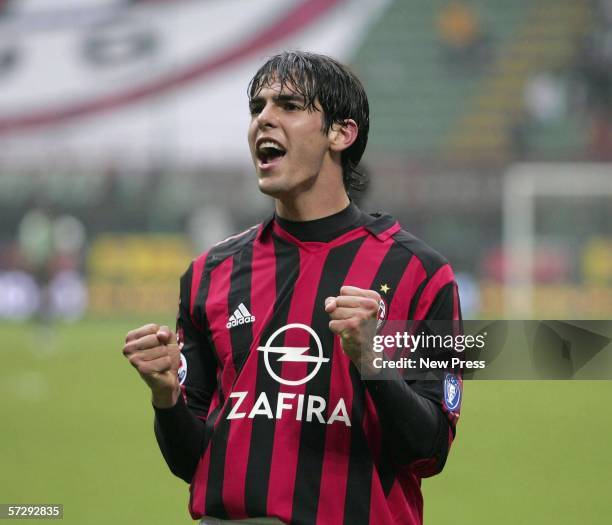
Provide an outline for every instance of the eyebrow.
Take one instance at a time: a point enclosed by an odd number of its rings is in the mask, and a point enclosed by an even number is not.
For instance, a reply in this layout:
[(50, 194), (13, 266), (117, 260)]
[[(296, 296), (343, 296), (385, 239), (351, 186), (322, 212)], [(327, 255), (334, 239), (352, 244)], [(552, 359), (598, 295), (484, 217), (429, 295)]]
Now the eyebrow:
[[(275, 95), (271, 98), (275, 102), (297, 102), (305, 105), (306, 101), (304, 96), (297, 94), (286, 94), (280, 93), (282, 94)], [(259, 95), (248, 100), (250, 104), (263, 101), (265, 99)]]
[(305, 102), (305, 97), (301, 95), (297, 94), (282, 94), (282, 93), (272, 98), (274, 99), (273, 100), (281, 102), (301, 102), (303, 105)]

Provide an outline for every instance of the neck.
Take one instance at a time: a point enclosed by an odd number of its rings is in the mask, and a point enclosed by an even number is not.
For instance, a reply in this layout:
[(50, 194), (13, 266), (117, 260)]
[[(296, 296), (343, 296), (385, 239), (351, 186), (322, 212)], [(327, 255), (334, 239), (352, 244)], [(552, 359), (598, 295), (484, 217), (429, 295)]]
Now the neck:
[(327, 152), (323, 159), (322, 163), (316, 176), (310, 177), (286, 192), (279, 192), (273, 196), (275, 200), (275, 210), (278, 217), (293, 221), (310, 221), (330, 216), (343, 210), (349, 205), (350, 201), (344, 186), (340, 154), (336, 152)]
[(324, 203), (320, 202), (309, 205), (301, 201), (291, 201), (276, 199), (276, 214), (280, 217), (288, 220), (297, 221), (308, 221), (323, 218), (337, 213), (345, 209), (350, 203), (348, 196), (344, 194), (343, 198), (333, 201)]
[(307, 221), (294, 221), (285, 219), (277, 215), (274, 220), (279, 227), (299, 240), (303, 242), (322, 242), (327, 243), (349, 231), (357, 228), (366, 224), (368, 217), (358, 208), (354, 204), (350, 204), (347, 208), (337, 213), (323, 218)]
[(302, 191), (295, 195), (286, 195), (275, 198), (275, 207), (277, 216), (288, 220), (297, 221), (307, 221), (314, 220), (330, 216), (343, 210), (349, 205), (350, 201), (342, 183), (340, 187), (330, 188), (327, 192), (315, 191)]

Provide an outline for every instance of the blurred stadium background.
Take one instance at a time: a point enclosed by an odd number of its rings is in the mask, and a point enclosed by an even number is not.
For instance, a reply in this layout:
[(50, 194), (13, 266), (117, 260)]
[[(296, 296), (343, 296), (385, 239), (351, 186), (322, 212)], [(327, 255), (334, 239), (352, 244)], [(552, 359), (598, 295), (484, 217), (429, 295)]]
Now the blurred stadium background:
[[(465, 318), (611, 319), (612, 311), (612, 4), (610, 0), (321, 0), (0, 0), (0, 331), (3, 343), (0, 373), (0, 502), (65, 503), (65, 520), (71, 523), (188, 523), (186, 487), (167, 472), (156, 449), (146, 391), (119, 353), (125, 332), (144, 320), (173, 324), (178, 278), (194, 255), (211, 244), (262, 219), (272, 208), (254, 184), (246, 140), (246, 84), (264, 58), (281, 49), (298, 48), (328, 53), (350, 64), (362, 79), (370, 96), (372, 128), (364, 165), (373, 180), (368, 191), (354, 197), (364, 209), (391, 211), (408, 229), (447, 255), (458, 274)], [(459, 436), (444, 474), (424, 483), (427, 523), (609, 523), (612, 461), (608, 436), (612, 427), (610, 382), (468, 382)]]

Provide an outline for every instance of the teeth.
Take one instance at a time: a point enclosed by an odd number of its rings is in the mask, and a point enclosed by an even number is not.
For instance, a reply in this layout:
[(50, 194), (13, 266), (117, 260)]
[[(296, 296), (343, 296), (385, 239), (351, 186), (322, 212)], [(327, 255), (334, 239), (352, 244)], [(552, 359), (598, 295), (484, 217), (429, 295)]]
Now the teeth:
[(274, 142), (270, 141), (263, 141), (263, 142), (259, 144), (259, 150), (266, 149), (273, 149), (279, 151), (285, 151), (279, 145)]

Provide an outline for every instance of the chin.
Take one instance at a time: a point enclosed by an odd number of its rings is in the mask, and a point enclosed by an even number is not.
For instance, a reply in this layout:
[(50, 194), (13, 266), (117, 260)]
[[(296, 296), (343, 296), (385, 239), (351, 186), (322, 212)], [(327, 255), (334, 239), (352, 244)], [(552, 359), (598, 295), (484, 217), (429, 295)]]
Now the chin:
[(275, 198), (280, 196), (284, 193), (282, 185), (277, 181), (270, 180), (270, 175), (262, 177), (260, 176), (258, 180), (258, 185), (260, 192), (267, 195)]

